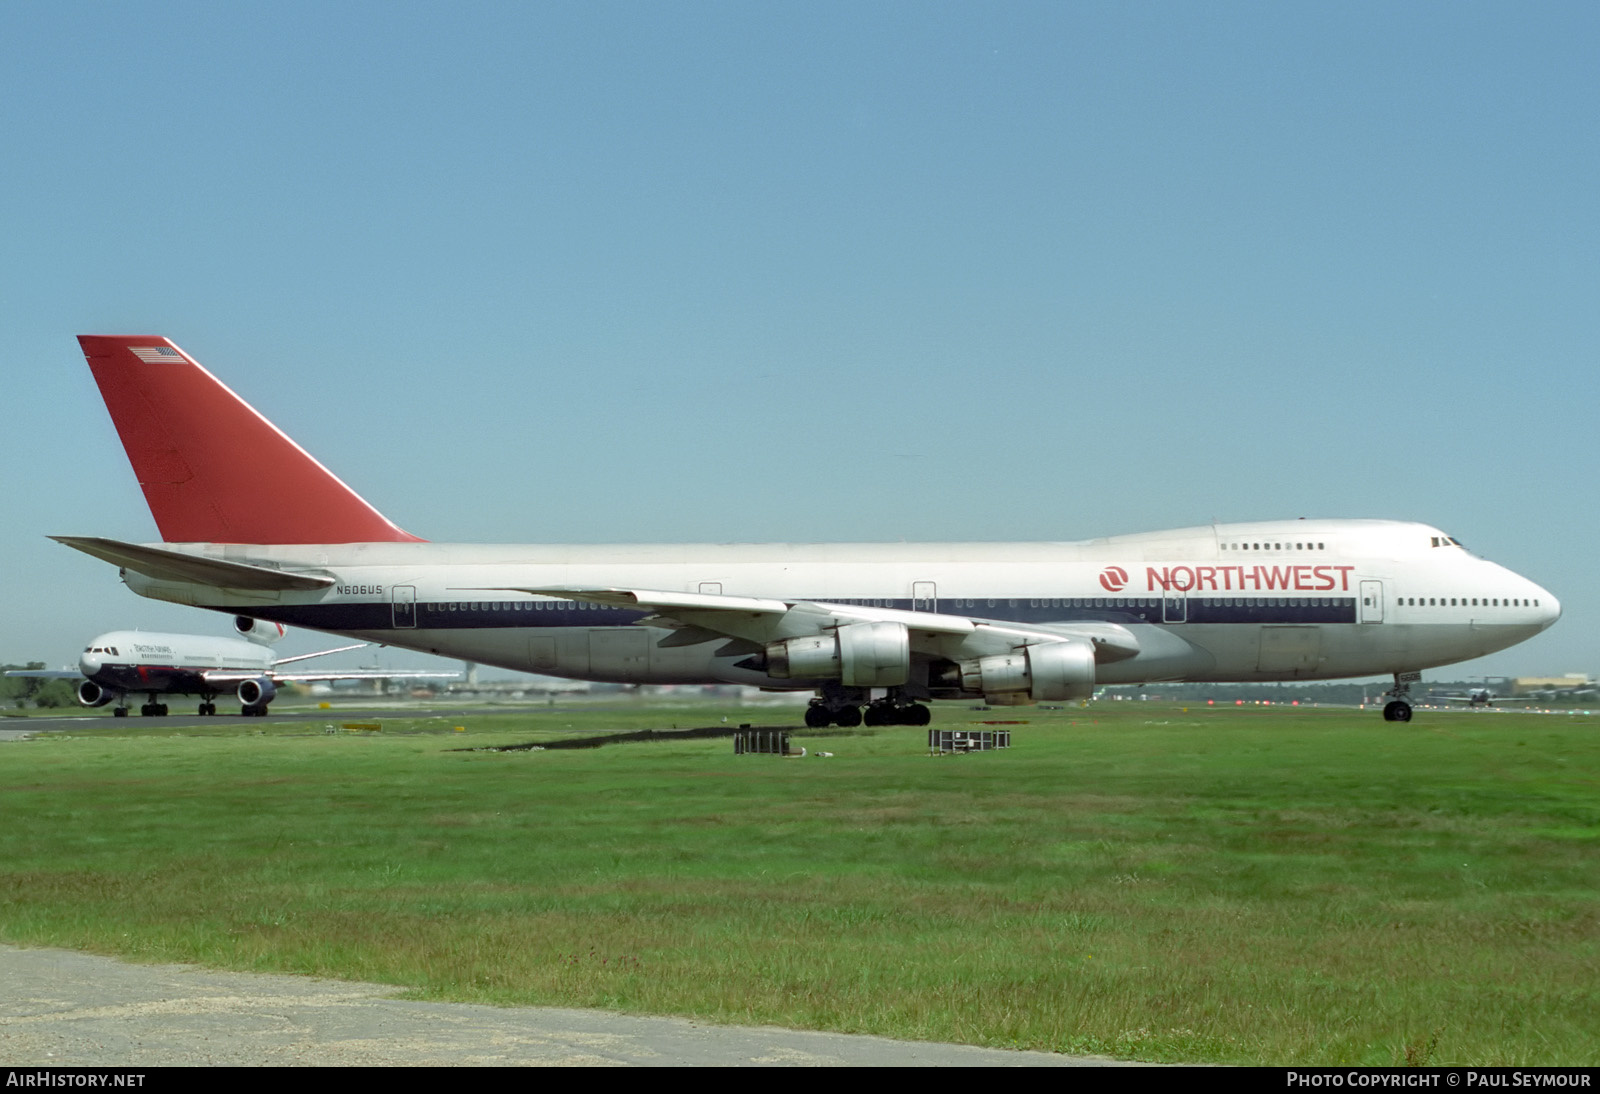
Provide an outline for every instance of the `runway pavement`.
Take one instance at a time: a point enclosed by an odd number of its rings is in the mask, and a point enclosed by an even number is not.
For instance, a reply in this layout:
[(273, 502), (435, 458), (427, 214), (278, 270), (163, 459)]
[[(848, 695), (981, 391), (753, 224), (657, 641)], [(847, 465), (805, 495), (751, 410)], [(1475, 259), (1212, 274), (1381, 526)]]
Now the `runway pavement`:
[(264, 718), (245, 718), (226, 706), (216, 716), (201, 716), (171, 703), (173, 713), (157, 718), (145, 718), (136, 713), (119, 720), (109, 713), (89, 715), (39, 716), (0, 719), (0, 740), (17, 739), (28, 734), (87, 728), (212, 728), (236, 725), (243, 729), (255, 729), (267, 724), (290, 722), (332, 723), (377, 720), (385, 718), (443, 718), (511, 714), (549, 713), (551, 707), (542, 703), (481, 705), (395, 705), (362, 709), (342, 707), (334, 709), (274, 709)]
[(539, 1007), (511, 1008), (401, 1000), (396, 987), (289, 976), (220, 972), (179, 965), (137, 965), (70, 951), (0, 947), (0, 1064), (16, 1067), (100, 1067), (136, 1070), (141, 1067), (234, 1065), (661, 1066), (1091, 1066), (1116, 1064), (1107, 1059), (896, 1041), (877, 1037), (712, 1024), (687, 1019), (640, 1017), (597, 1011)]

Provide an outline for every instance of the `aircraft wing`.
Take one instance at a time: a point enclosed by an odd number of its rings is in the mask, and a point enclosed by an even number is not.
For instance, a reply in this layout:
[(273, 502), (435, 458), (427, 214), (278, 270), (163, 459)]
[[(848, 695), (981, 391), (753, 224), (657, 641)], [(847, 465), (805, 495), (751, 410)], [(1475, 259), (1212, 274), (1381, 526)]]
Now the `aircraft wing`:
[[(295, 673), (284, 673), (269, 671), (265, 674), (276, 682), (305, 682), (347, 680), (389, 679), (457, 679), (461, 674), (430, 671), (396, 670), (392, 671), (374, 670), (338, 671)], [(202, 679), (208, 684), (229, 685), (251, 680), (259, 680), (263, 674), (258, 672), (224, 671), (201, 672)]]
[(358, 643), (317, 652), (278, 659), (274, 666), (283, 665), (356, 649), (365, 648), (368, 643)]
[(79, 670), (9, 670), (4, 673), (4, 677), (23, 677), (61, 679), (83, 679), (83, 673)]
[(988, 620), (963, 615), (811, 601), (759, 598), (702, 593), (616, 588), (526, 587), (501, 589), (652, 612), (643, 622), (655, 626), (690, 628), (759, 644), (815, 634), (860, 622), (891, 622), (905, 625), (913, 651), (933, 656), (960, 657), (1042, 643), (1077, 640), (1092, 643), (1097, 661), (1117, 661), (1136, 655), (1141, 647), (1133, 633), (1119, 624), (1095, 622), (1037, 625)]

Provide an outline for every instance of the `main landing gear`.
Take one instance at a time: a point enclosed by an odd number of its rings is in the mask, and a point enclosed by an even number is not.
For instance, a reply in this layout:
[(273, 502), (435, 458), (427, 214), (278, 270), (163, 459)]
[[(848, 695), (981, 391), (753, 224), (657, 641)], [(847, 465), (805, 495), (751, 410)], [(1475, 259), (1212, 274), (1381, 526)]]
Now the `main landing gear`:
[(1412, 720), (1413, 710), (1409, 700), (1410, 683), (1420, 678), (1420, 673), (1395, 673), (1395, 686), (1384, 694), (1391, 700), (1384, 705), (1383, 716), (1386, 721), (1397, 722), (1408, 722)]
[[(155, 694), (151, 694), (148, 701), (138, 709), (142, 717), (163, 717), (169, 714), (168, 704), (157, 702)], [(197, 712), (199, 716), (215, 716), (217, 709), (212, 696), (207, 695), (199, 705)], [(129, 710), (128, 706), (117, 706), (113, 712), (115, 717), (128, 717)], [(247, 709), (242, 713), (249, 714), (251, 710)]]
[(832, 725), (849, 728), (864, 724), (872, 727), (896, 725), (923, 726), (930, 724), (931, 713), (928, 707), (912, 700), (904, 694), (904, 688), (895, 687), (887, 689), (887, 695), (862, 705), (869, 695), (868, 689), (831, 684), (824, 686), (819, 696), (812, 700), (805, 714), (805, 724), (811, 728), (822, 728)]
[(869, 705), (863, 713), (863, 724), (870, 726), (902, 725), (911, 726), (927, 726), (931, 719), (930, 709), (925, 705), (907, 701), (896, 703), (885, 699)]

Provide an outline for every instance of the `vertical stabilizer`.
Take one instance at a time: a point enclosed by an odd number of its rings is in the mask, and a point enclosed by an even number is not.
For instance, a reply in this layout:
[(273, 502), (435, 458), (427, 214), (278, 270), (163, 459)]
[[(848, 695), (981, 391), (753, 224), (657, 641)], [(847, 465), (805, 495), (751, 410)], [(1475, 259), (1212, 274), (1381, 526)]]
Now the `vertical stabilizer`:
[(391, 522), (168, 339), (157, 336), (82, 336), (78, 338), (164, 541), (275, 544), (420, 541)]

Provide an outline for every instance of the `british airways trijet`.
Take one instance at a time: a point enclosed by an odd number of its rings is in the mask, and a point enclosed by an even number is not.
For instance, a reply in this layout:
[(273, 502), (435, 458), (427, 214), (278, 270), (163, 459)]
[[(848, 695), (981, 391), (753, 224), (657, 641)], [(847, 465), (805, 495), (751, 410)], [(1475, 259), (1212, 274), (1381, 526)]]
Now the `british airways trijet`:
[(57, 540), (120, 567), (125, 583), (139, 595), (522, 671), (626, 683), (732, 683), (815, 692), (807, 725), (927, 724), (929, 699), (978, 698), (999, 705), (1087, 698), (1097, 685), (1170, 681), (1278, 681), (1394, 674), (1384, 718), (1410, 720), (1409, 686), (1424, 669), (1479, 657), (1534, 636), (1557, 620), (1561, 607), (1548, 591), (1422, 524), (1374, 520), (1305, 520), (1219, 525), (1062, 543), (510, 546), (430, 544), (390, 522), (168, 339), (155, 336), (82, 336), (79, 340), (161, 533), (160, 544), (61, 536)]
[(428, 677), (443, 678), (450, 674), (376, 670), (286, 671), (283, 666), (362, 647), (364, 643), (285, 658), (274, 658), (269, 648), (284, 636), (283, 626), (241, 616), (235, 618), (235, 629), (243, 638), (233, 638), (129, 630), (109, 632), (91, 639), (79, 657), (79, 670), (11, 670), (6, 676), (70, 678), (79, 680), (76, 691), (78, 703), (91, 708), (112, 704), (115, 717), (128, 715), (130, 695), (143, 694), (147, 701), (139, 708), (143, 717), (168, 715), (167, 695), (198, 695), (200, 716), (216, 715), (216, 698), (231, 691), (239, 699), (241, 716), (265, 716), (280, 683)]

